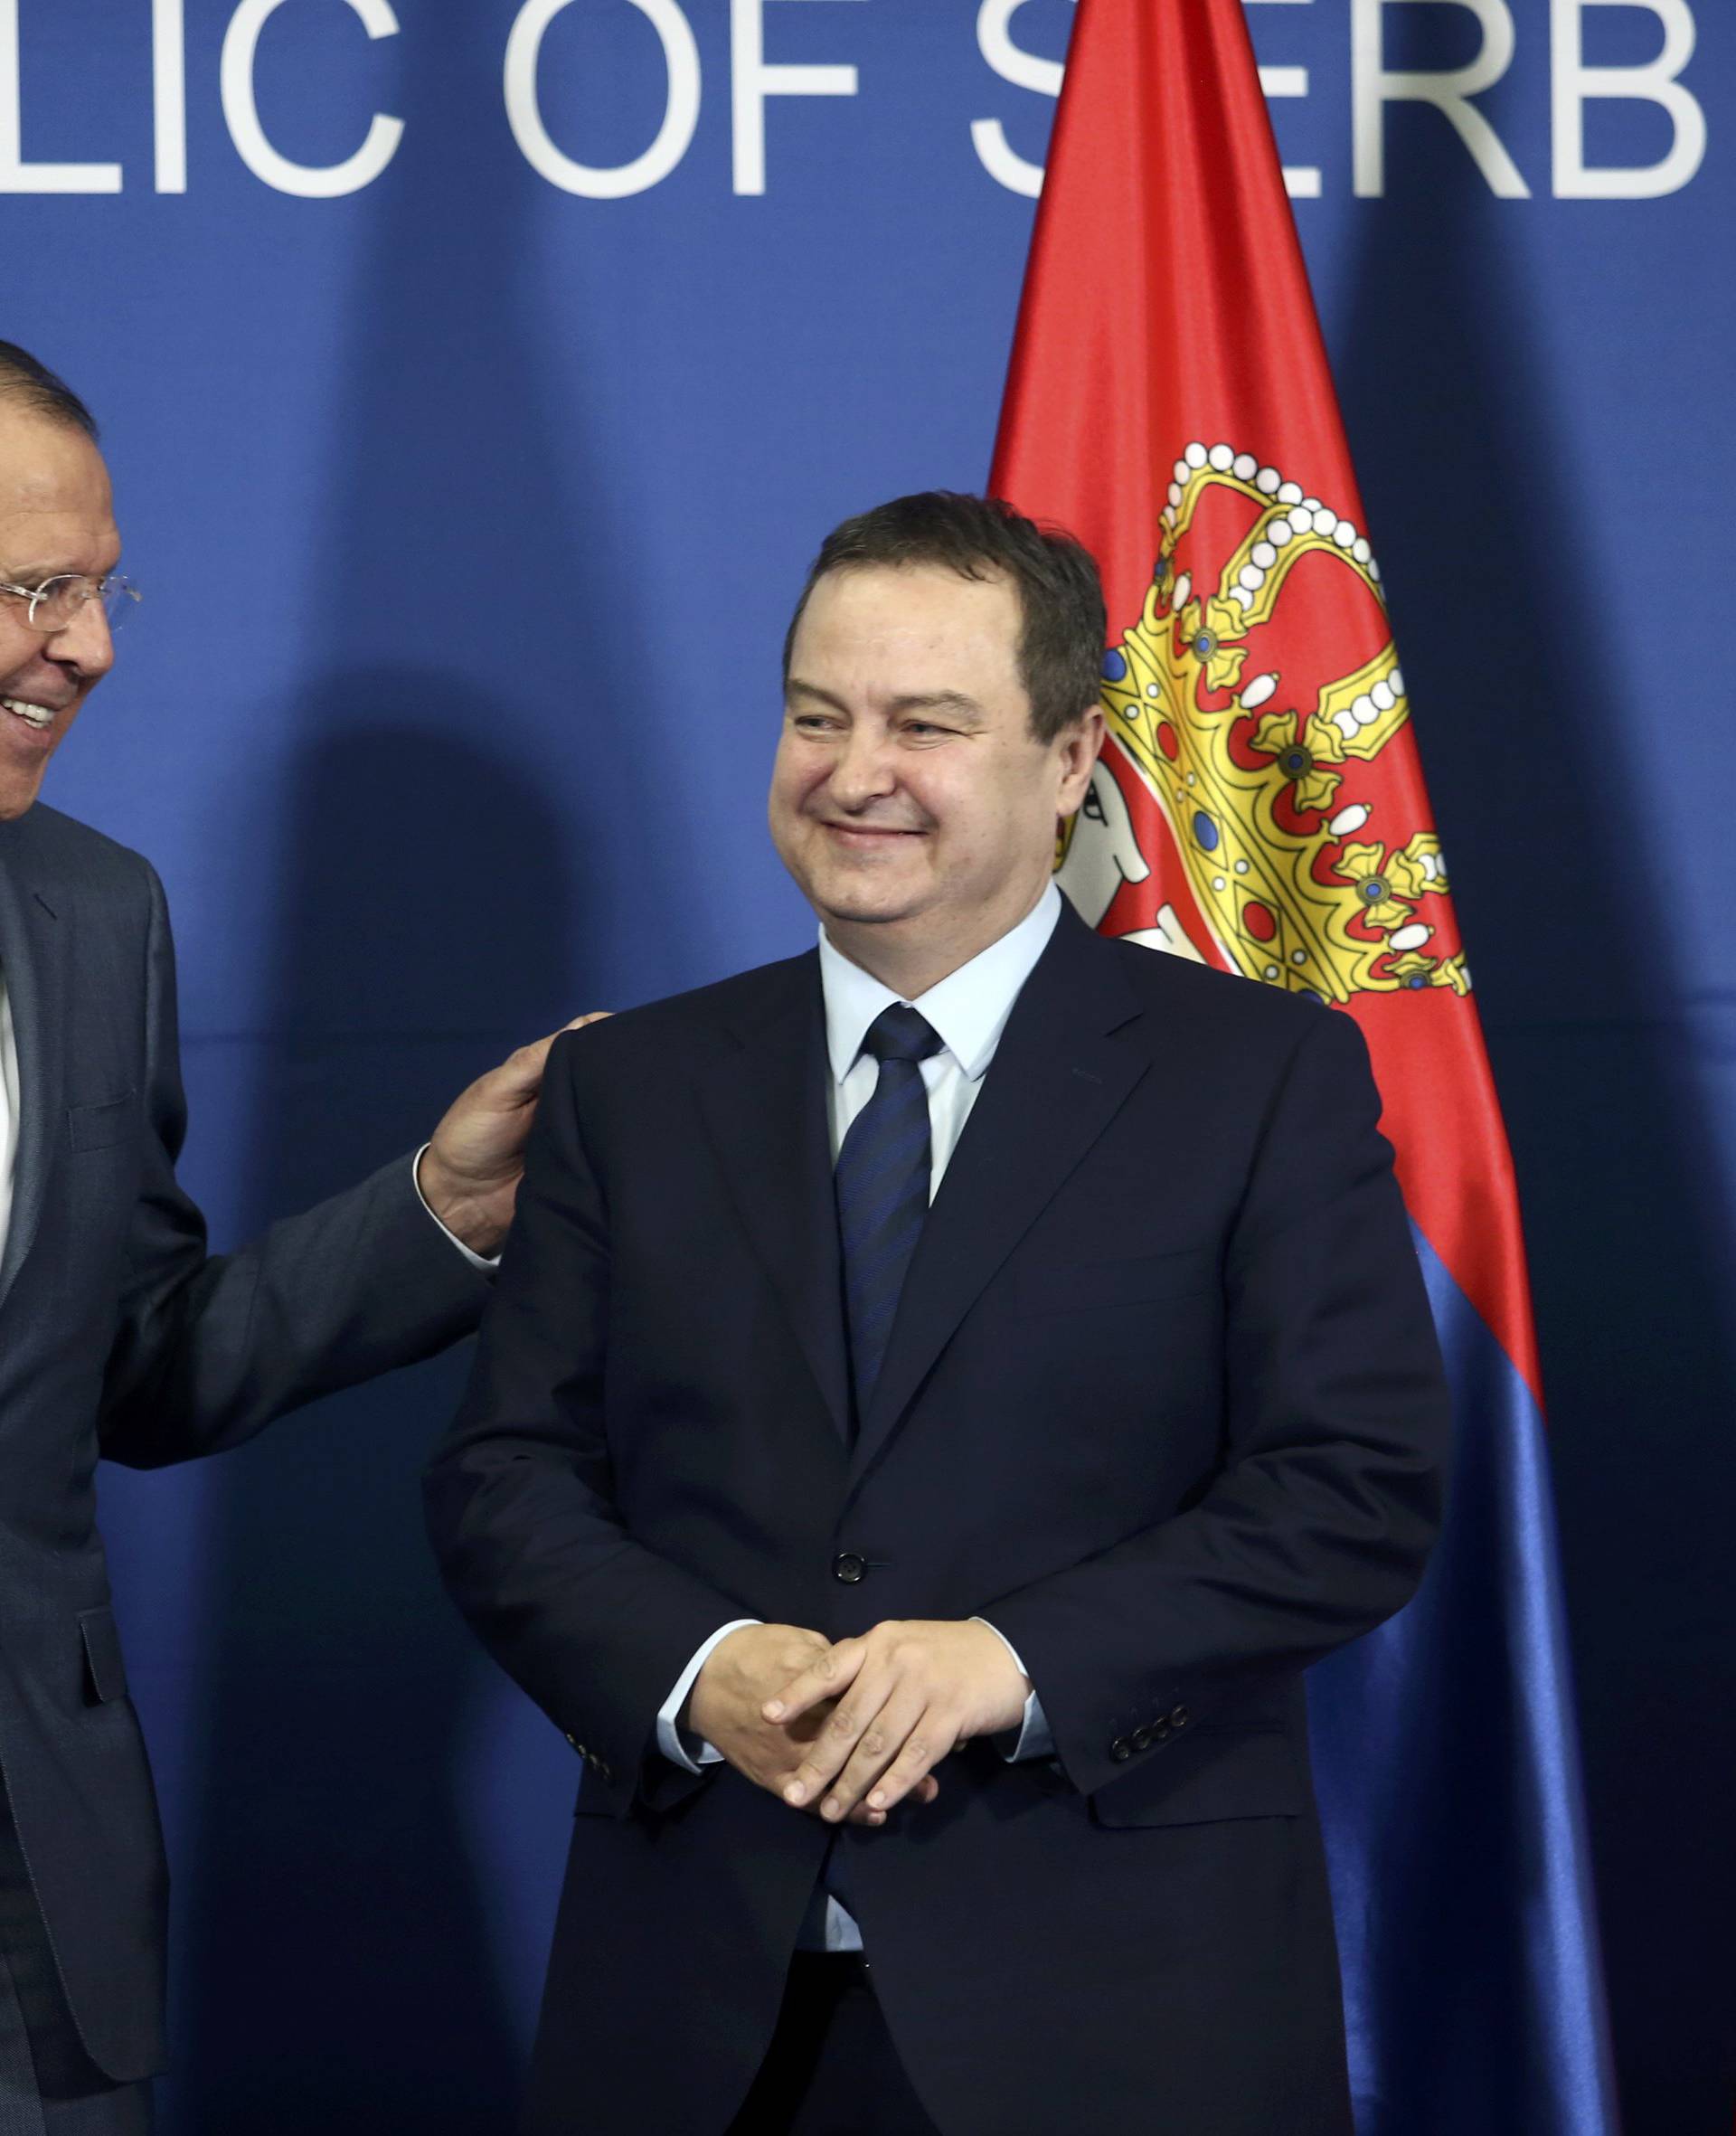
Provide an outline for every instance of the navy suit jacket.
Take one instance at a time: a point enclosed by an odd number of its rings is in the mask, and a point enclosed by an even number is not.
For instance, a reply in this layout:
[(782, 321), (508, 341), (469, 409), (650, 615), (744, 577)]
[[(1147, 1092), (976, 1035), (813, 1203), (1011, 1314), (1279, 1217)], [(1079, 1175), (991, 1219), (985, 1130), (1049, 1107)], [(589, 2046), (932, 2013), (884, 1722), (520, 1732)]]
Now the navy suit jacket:
[[(1037, 2136), (1140, 2122), (1203, 2136), (1342, 2136), (1350, 2127), (1335, 1944), (1308, 1770), (1301, 1671), (1403, 1603), (1418, 1580), (1439, 1517), (1448, 1414), (1431, 1323), (1359, 1031), (1344, 1014), (1090, 932), (1069, 908), (1020, 997), (925, 1224), (870, 1408), (850, 1443), (817, 958), (809, 953), (556, 1042), (511, 1239), (463, 1409), (429, 1475), (431, 1528), (455, 1597), (502, 1662), (572, 1740), (587, 1762), (531, 2081), (531, 2130), (719, 2136), (764, 2054), (804, 1909), (832, 1843), (900, 2054), (943, 2136)], [(723, 1767), (684, 1773), (656, 1753), (655, 1714), (693, 1649), (723, 1621), (745, 1614), (845, 1636), (884, 1619), (982, 1613), (1017, 1648), (1054, 1730), (1055, 1761), (1009, 1765), (982, 1743), (945, 1762), (938, 1801), (836, 1836)]]
[(174, 1177), (185, 1123), (178, 1064), (173, 952), (161, 884), (140, 856), (41, 804), (0, 827), (0, 959), (13, 1010), (22, 1084), (20, 1139), (0, 1288), (0, 1772), (75, 2023), (91, 2056), (113, 2079), (129, 2082), (162, 2066), (165, 1867), (146, 1750), (129, 1697), (94, 1511), (99, 1454), (147, 1467), (236, 1445), (288, 1407), (439, 1348), (474, 1327), (488, 1288), (420, 1207), (408, 1158), (227, 1257), (207, 1257), (203, 1222)]

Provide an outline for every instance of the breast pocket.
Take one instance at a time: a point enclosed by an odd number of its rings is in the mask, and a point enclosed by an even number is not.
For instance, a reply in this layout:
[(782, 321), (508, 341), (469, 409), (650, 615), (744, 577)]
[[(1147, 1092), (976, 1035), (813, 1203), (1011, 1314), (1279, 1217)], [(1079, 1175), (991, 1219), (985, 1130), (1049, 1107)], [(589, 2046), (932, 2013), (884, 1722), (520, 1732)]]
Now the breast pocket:
[(129, 1089), (118, 1096), (97, 1102), (70, 1106), (67, 1110), (67, 1124), (70, 1147), (76, 1153), (109, 1148), (128, 1141), (134, 1134), (137, 1112), (136, 1090)]

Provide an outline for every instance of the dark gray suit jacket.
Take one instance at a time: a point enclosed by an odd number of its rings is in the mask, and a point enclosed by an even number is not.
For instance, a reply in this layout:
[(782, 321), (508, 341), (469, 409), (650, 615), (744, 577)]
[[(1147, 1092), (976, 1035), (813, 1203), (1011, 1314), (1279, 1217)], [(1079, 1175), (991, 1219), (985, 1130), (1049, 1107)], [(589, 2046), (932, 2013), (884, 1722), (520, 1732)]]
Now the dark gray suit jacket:
[(40, 804), (0, 828), (0, 957), (17, 1033), (22, 1120), (14, 1196), (0, 1277), (0, 1762), (24, 1852), (76, 2022), (90, 2056), (116, 2080), (135, 2080), (162, 2065), (165, 1869), (146, 1753), (129, 1698), (94, 1510), (98, 1456), (149, 1467), (234, 1446), (289, 1407), (439, 1349), (475, 1327), (487, 1287), (420, 1206), (407, 1158), (226, 1257), (207, 1255), (203, 1221), (174, 1177), (185, 1124), (177, 1051), (173, 950), (162, 887), (142, 857)]

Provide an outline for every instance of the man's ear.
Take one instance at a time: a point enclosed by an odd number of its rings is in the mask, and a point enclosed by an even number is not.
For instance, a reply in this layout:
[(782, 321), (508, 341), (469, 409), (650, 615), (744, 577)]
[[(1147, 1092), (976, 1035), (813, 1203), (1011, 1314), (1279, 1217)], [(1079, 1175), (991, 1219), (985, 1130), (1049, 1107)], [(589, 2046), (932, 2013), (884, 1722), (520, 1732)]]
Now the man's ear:
[(1100, 705), (1094, 704), (1055, 739), (1061, 775), (1057, 799), (1058, 812), (1064, 818), (1072, 816), (1082, 803), (1106, 736), (1105, 720)]

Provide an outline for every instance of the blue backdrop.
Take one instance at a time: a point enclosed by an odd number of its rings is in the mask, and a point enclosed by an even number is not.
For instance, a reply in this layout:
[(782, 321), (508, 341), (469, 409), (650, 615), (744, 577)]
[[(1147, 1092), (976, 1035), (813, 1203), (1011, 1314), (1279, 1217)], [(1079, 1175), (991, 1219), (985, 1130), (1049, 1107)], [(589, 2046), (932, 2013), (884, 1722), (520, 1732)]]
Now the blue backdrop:
[[(177, 916), (193, 1132), (184, 1170), (226, 1242), (420, 1138), (455, 1088), (521, 1037), (788, 951), (809, 929), (762, 831), (781, 632), (808, 554), (839, 515), (902, 489), (985, 479), (1069, 0), (0, 0), (0, 329), (62, 371), (103, 420), (131, 570), (148, 599), (51, 778), (49, 798), (152, 855)], [(1725, 589), (1732, 527), (1731, 110), (1736, 14), (1718, 0), (1250, 0), (1252, 23), (1388, 586), (1523, 1184), (1539, 1303), (1618, 2056), (1630, 2136), (1726, 2130), (1736, 2087), (1736, 1894), (1726, 1797), (1736, 1755), (1731, 1389), (1736, 1079)], [(576, 1775), (567, 1745), (469, 1649), (425, 1557), (414, 1478), (464, 1368), (452, 1357), (323, 1407), (203, 1471), (106, 1478), (105, 1518), (177, 1870), (176, 2077), (163, 2089), (166, 2132), (502, 2131), (533, 2014)]]

